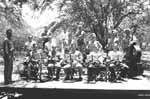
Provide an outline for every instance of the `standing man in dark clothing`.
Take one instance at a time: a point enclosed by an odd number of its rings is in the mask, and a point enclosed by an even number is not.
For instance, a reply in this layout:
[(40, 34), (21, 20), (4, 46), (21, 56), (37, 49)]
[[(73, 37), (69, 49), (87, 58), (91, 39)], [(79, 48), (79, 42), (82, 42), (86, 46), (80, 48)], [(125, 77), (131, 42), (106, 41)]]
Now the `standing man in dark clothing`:
[(4, 66), (5, 64), (4, 71), (4, 82), (5, 84), (9, 84), (12, 83), (12, 78), (13, 64), (13, 57), (14, 47), (12, 39), (12, 30), (10, 29), (9, 28), (6, 32), (7, 38), (4, 40), (3, 44), (3, 48), (4, 56), (3, 55), (4, 59)]
[(137, 76), (138, 72), (137, 63), (139, 63), (141, 59), (141, 50), (138, 46), (136, 42), (135, 41), (133, 42), (129, 45), (128, 50), (125, 56), (126, 61), (127, 59), (127, 64), (129, 67), (129, 77), (131, 77), (131, 78), (135, 76)]
[(49, 41), (48, 34), (47, 35), (48, 31), (48, 29), (45, 25), (44, 29), (44, 33), (42, 33), (41, 37), (42, 35), (43, 45), (43, 50), (45, 47), (45, 43)]
[(85, 37), (85, 31), (82, 31), (80, 36), (79, 37), (77, 41), (77, 45), (79, 49), (79, 50), (83, 55), (83, 62), (85, 62), (86, 58), (86, 50)]
[(77, 41), (78, 47), (79, 48), (81, 52), (83, 52), (85, 48), (85, 42), (84, 41), (85, 37), (85, 33), (86, 32), (82, 31), (80, 36), (79, 37)]

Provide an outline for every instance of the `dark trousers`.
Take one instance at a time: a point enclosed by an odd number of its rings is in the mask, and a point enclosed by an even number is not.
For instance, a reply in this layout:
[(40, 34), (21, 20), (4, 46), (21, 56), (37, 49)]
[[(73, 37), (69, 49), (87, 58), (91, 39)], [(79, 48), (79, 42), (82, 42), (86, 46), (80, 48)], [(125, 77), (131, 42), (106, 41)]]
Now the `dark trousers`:
[(4, 80), (5, 84), (7, 84), (11, 82), (12, 81), (12, 77), (13, 65), (13, 58), (11, 57), (4, 57), (4, 67), (5, 65), (4, 70)]
[(91, 81), (96, 80), (96, 73), (95, 72), (96, 68), (88, 67), (88, 72), (87, 70), (88, 77), (88, 81)]
[(67, 68), (64, 70), (66, 75), (65, 78), (65, 80), (72, 80), (73, 78), (74, 73), (74, 69), (70, 67), (71, 68)]
[(62, 68), (58, 67), (56, 69), (56, 79), (59, 79), (60, 77), (60, 73), (61, 69)]
[(54, 67), (50, 67), (46, 68), (48, 69), (48, 77), (53, 78), (54, 72)]

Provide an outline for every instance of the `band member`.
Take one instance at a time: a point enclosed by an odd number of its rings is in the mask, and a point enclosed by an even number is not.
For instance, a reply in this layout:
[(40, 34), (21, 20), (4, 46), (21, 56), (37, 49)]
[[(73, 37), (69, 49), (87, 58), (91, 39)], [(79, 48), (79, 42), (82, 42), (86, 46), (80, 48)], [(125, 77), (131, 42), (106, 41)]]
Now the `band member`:
[(56, 72), (56, 79), (54, 80), (59, 80), (60, 77), (61, 65), (63, 61), (63, 55), (61, 51), (61, 48), (57, 48), (56, 57), (56, 62), (55, 66)]
[(61, 50), (62, 48), (62, 53), (65, 54), (65, 50), (70, 47), (67, 46), (69, 45), (66, 39), (62, 39), (62, 43)]
[(65, 74), (65, 79), (63, 80), (73, 80), (73, 74), (74, 72), (72, 62), (73, 64), (72, 56), (69, 50), (70, 49), (66, 49), (65, 51), (63, 63), (64, 66), (63, 66)]
[(93, 33), (91, 37), (91, 41), (89, 41), (88, 48), (90, 51), (91, 52), (96, 52), (100, 51), (102, 47), (100, 43), (97, 41), (96, 37), (97, 36)]
[(27, 81), (31, 80), (29, 79), (35, 77), (37, 81), (37, 75), (36, 75), (38, 71), (37, 62), (36, 63), (37, 46), (36, 42), (32, 40), (32, 36), (29, 36), (29, 42), (28, 40), (25, 44), (25, 51), (28, 53), (25, 55), (28, 55), (24, 58), (28, 59), (24, 62), (24, 66), (26, 66), (24, 68), (25, 72), (24, 72), (26, 76)]
[(129, 46), (127, 51), (125, 55), (125, 58), (127, 62), (127, 64), (129, 67), (129, 77), (131, 77), (132, 79), (132, 77), (137, 75), (137, 63), (140, 62), (141, 58), (141, 50), (138, 46), (136, 41), (132, 41)]
[(81, 52), (80, 52), (78, 48), (76, 48), (76, 50), (74, 54), (74, 58), (73, 63), (75, 70), (76, 68), (79, 74), (79, 81), (83, 80), (82, 79), (82, 75), (83, 63), (83, 56)]
[(12, 78), (13, 64), (13, 58), (14, 54), (13, 56), (14, 48), (14, 47), (12, 39), (12, 30), (10, 29), (9, 28), (6, 32), (7, 38), (4, 40), (3, 45), (4, 57), (3, 55), (4, 59), (4, 66), (5, 64), (4, 71), (4, 82), (5, 84), (9, 84), (12, 83)]
[(56, 80), (60, 79), (59, 78), (59, 74), (58, 76), (59, 72), (59, 68), (55, 68), (57, 67), (55, 66), (57, 62), (57, 55), (56, 57), (57, 53), (57, 40), (55, 38), (49, 37), (49, 41), (45, 44), (46, 53), (48, 54), (49, 58), (48, 65), (48, 69), (47, 67), (48, 71), (48, 75), (50, 79), (53, 79), (53, 77), (55, 73), (55, 69), (58, 70), (56, 76), (57, 74)]
[[(123, 53), (120, 52), (118, 47), (116, 46), (112, 49), (114, 50), (109, 51), (108, 56), (109, 56), (111, 60), (118, 61), (122, 61), (123, 57)], [(121, 56), (122, 56), (122, 57), (121, 58)]]
[(78, 39), (77, 42), (78, 47), (81, 52), (84, 52), (85, 46), (85, 41), (84, 40), (85, 36), (85, 32), (83, 31), (82, 30), (81, 34)]
[(91, 51), (93, 52), (90, 52), (87, 56), (86, 62), (88, 63), (88, 68), (87, 66), (88, 72), (87, 70), (88, 78), (88, 82), (91, 81), (96, 80), (96, 71), (97, 73), (96, 69), (96, 65), (98, 61), (98, 59), (97, 52)]
[(44, 51), (47, 55), (50, 54), (51, 54), (52, 48), (52, 41), (50, 36), (48, 39), (48, 43), (47, 41), (44, 46), (46, 47), (44, 47)]
[(124, 52), (126, 52), (128, 48), (130, 41), (131, 37), (130, 36), (130, 31), (131, 30), (127, 29), (126, 29), (124, 34), (123, 32), (124, 37), (123, 35), (122, 42), (122, 48)]
[(54, 47), (52, 47), (52, 50), (49, 50), (49, 55), (48, 68), (47, 66), (48, 72), (48, 76), (52, 81), (53, 79), (53, 77), (55, 73), (55, 68), (56, 60), (55, 62), (56, 54), (56, 48)]
[(43, 46), (43, 50), (45, 47), (45, 43), (49, 41), (47, 34), (48, 36), (47, 32), (48, 34), (48, 29), (45, 25), (44, 29), (44, 33), (42, 33), (41, 37), (42, 35)]

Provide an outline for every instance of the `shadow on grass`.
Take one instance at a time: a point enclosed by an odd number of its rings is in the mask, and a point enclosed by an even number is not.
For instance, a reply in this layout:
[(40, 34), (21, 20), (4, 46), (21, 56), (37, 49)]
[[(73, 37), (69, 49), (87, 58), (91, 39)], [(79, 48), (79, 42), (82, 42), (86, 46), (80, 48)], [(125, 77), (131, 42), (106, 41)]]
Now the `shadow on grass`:
[(86, 81), (88, 82), (84, 82), (84, 84), (96, 84), (96, 81), (88, 81), (90, 82)]
[(147, 78), (147, 80), (150, 80), (150, 75), (141, 75), (145, 78)]
[(137, 80), (143, 80), (141, 78), (133, 77), (128, 79)]

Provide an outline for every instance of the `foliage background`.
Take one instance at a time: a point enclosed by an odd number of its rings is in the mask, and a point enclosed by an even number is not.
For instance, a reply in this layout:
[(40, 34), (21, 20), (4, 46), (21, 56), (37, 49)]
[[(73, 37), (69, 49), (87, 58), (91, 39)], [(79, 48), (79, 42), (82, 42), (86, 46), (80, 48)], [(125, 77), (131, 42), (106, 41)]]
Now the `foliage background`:
[[(129, 28), (130, 30), (131, 28), (131, 34), (135, 34), (138, 39), (141, 46), (145, 49), (149, 50), (148, 45), (149, 47), (150, 33), (150, 4), (149, 0), (0, 0), (0, 36), (0, 48), (3, 46), (1, 46), (3, 39), (4, 41), (5, 33), (6, 29), (11, 28), (13, 29), (14, 34), (14, 38), (16, 50), (20, 50), (23, 46), (25, 41), (27, 40), (27, 36), (30, 35), (34, 35), (35, 37), (35, 33), (36, 31), (36, 36), (40, 36), (43, 31), (43, 30), (40, 29), (44, 27), (40, 27), (36, 29), (33, 29), (23, 18), (22, 12), (22, 7), (24, 4), (29, 5), (31, 10), (36, 13), (37, 12), (42, 15), (46, 11), (44, 10), (48, 10), (50, 11), (56, 9), (56, 11), (60, 14), (53, 20), (49, 21), (46, 25), (48, 27), (49, 31), (50, 32), (46, 35), (52, 34), (56, 37), (57, 35), (57, 39), (62, 39), (59, 35), (63, 33), (67, 33), (73, 35), (69, 37), (70, 40), (75, 35), (77, 39), (81, 31), (80, 30), (78, 26), (79, 26), (84, 30), (88, 31), (87, 33), (91, 32), (92, 34), (94, 31), (98, 39), (103, 46), (106, 46), (108, 38), (115, 38), (116, 35), (113, 34), (112, 30), (116, 30), (117, 32), (117, 37), (121, 39), (125, 32), (124, 30)], [(34, 19), (36, 15), (33, 14)], [(55, 7), (51, 6), (55, 4)], [(40, 37), (38, 41), (41, 41)], [(89, 39), (88, 36), (87, 39)]]

